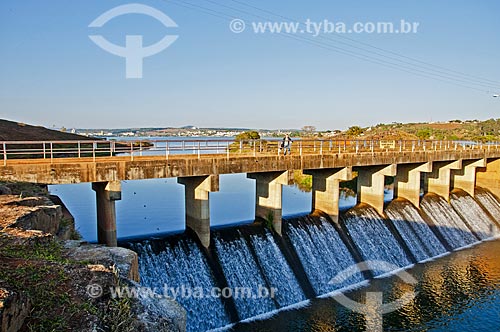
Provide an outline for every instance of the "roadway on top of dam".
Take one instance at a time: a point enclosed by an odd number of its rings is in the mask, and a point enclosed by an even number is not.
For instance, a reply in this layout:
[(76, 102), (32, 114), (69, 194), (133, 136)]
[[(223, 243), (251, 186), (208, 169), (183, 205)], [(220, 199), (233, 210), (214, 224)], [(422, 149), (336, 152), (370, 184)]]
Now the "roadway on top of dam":
[[(135, 151), (130, 155), (109, 156), (109, 152), (116, 152), (111, 145), (108, 152), (99, 151), (89, 157), (79, 151), (77, 155), (85, 155), (80, 157), (58, 158), (46, 151), (46, 145), (51, 142), (43, 142), (43, 158), (23, 159), (8, 158), (10, 150), (4, 149), (4, 163), (0, 165), (0, 180), (9, 181), (22, 181), (47, 184), (66, 184), (88, 182), (100, 182), (178, 177), (186, 177), (241, 173), (280, 172), (290, 170), (308, 170), (350, 167), (363, 167), (396, 164), (404, 164), (464, 160), (500, 158), (500, 145), (458, 145), (450, 142), (436, 141), (416, 145), (415, 141), (400, 141), (392, 146), (381, 148), (380, 143), (360, 144), (364, 141), (341, 141), (335, 142), (329, 141), (321, 142), (316, 140), (313, 145), (307, 146), (306, 141), (294, 141), (292, 154), (284, 156), (282, 152), (278, 153), (278, 143), (270, 151), (260, 152), (263, 148), (259, 141), (252, 143), (253, 149), (230, 150), (229, 145), (222, 149), (223, 153), (204, 153), (200, 150), (192, 151), (188, 154), (168, 154), (168, 147), (159, 155), (138, 156)], [(108, 153), (108, 156), (96, 156), (100, 153)], [(104, 144), (101, 140), (98, 144)], [(17, 151), (21, 151), (17, 145)]]

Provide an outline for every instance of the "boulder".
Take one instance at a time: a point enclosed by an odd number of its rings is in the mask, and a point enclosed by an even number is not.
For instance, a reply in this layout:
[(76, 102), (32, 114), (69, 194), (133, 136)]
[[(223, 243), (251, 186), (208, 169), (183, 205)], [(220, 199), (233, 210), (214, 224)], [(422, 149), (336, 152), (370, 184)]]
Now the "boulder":
[[(185, 332), (187, 316), (186, 311), (180, 304), (171, 298), (160, 295), (152, 296), (151, 292), (142, 288), (139, 288), (138, 297), (132, 303), (132, 309), (137, 318), (138, 322), (137, 331), (146, 332)], [(136, 287), (140, 287), (137, 283)]]
[(133, 251), (125, 248), (117, 247), (108, 247), (101, 245), (91, 244), (81, 241), (70, 240), (68, 241), (64, 241), (63, 244), (66, 250), (66, 254), (68, 258), (77, 261), (89, 262), (93, 264), (101, 264), (108, 267), (115, 266), (119, 273), (120, 277), (139, 282), (138, 259), (137, 254)]
[(113, 285), (112, 280), (106, 280), (105, 277), (111, 275), (114, 267), (118, 270), (118, 275), (120, 278), (119, 287), (124, 287), (135, 288), (137, 291), (137, 296), (130, 297), (131, 303), (131, 310), (135, 317), (134, 326), (134, 331), (147, 332), (186, 332), (186, 312), (182, 306), (172, 299), (158, 294), (153, 294), (139, 285), (138, 260), (137, 254), (133, 251), (125, 248), (115, 247), (108, 247), (101, 245), (93, 244), (89, 244), (83, 241), (69, 240), (62, 243), (68, 259), (87, 263), (87, 269), (93, 273), (92, 283), (96, 283), (102, 286), (106, 295), (106, 289)]

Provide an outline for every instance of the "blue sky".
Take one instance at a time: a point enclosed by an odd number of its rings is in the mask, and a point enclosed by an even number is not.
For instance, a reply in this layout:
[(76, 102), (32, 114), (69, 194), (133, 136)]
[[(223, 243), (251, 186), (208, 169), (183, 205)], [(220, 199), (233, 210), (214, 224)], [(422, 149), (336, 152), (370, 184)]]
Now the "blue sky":
[[(130, 2), (94, 0), (1, 0), (0, 5), (0, 117), (38, 125), (89, 128), (112, 127), (184, 126), (189, 124), (204, 127), (298, 128), (311, 124), (320, 129), (342, 129), (352, 125), (366, 126), (384, 122), (443, 121), (453, 119), (483, 119), (499, 117), (500, 100), (490, 95), (500, 92), (500, 83), (490, 83), (498, 89), (468, 84), (470, 77), (460, 77), (467, 82), (452, 82), (476, 87), (478, 91), (392, 69), (279, 35), (252, 33), (250, 23), (264, 19), (235, 11), (217, 4), (233, 7), (276, 21), (285, 20), (229, 0), (184, 0), (225, 14), (223, 18), (186, 8), (164, 0), (136, 1), (162, 11), (177, 23), (178, 28), (167, 28), (153, 18), (143, 15), (126, 15), (115, 18), (101, 28), (88, 28), (89, 23), (109, 9)], [(500, 82), (500, 19), (500, 1), (411, 0), (407, 1), (286, 1), (238, 0), (293, 19), (352, 23), (389, 21), (397, 23), (402, 19), (421, 23), (417, 34), (350, 34), (346, 37), (453, 70)], [(144, 60), (143, 79), (125, 79), (125, 59), (104, 52), (87, 37), (91, 34), (100, 34), (115, 44), (124, 45), (126, 35), (144, 35), (144, 45), (154, 44), (167, 33), (180, 36), (168, 49)], [(229, 30), (230, 18), (243, 18), (248, 29), (238, 35)], [(348, 40), (327, 36), (316, 41), (337, 47), (347, 47), (337, 42)], [(365, 49), (374, 50), (360, 44), (352, 44)], [(350, 49), (365, 54), (364, 50)]]

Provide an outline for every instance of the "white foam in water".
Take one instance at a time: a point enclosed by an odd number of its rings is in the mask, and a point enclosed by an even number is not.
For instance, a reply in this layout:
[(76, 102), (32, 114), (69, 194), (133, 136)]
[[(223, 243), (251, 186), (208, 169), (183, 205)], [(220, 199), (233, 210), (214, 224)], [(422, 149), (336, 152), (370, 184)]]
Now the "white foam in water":
[(266, 230), (265, 238), (254, 234), (251, 237), (251, 242), (257, 257), (259, 265), (263, 270), (266, 278), (270, 286), (276, 289), (275, 298), (281, 308), (296, 303), (300, 302), (306, 299), (304, 294), (294, 274), (273, 238), (272, 234)]
[(361, 288), (370, 285), (370, 280), (364, 280), (362, 281), (352, 285), (347, 286), (343, 288), (318, 296), (317, 298), (331, 298), (343, 293), (344, 293)]
[(452, 194), (450, 202), (453, 207), (459, 212), (482, 240), (492, 238), (498, 235), (498, 228), (492, 221), (477, 202), (471, 196), (467, 195), (460, 195)]
[(424, 198), (421, 202), (420, 206), (448, 243), (453, 249), (456, 249), (471, 245), (479, 241), (471, 232), (463, 220), (446, 200), (439, 196), (434, 196), (429, 198)]
[[(382, 261), (393, 264), (399, 267), (404, 267), (411, 264), (404, 251), (378, 214), (373, 208), (368, 207), (362, 210), (361, 214), (357, 216), (350, 214), (344, 223), (355, 244), (359, 249), (364, 260), (377, 261)], [(375, 275), (387, 272), (378, 270), (377, 266), (370, 266)]]
[(325, 294), (352, 284), (357, 283), (363, 280), (361, 273), (357, 273), (341, 283), (337, 284), (328, 284), (338, 273), (355, 264), (353, 257), (342, 241), (339, 235), (333, 226), (322, 218), (320, 225), (309, 223), (305, 217), (298, 227), (289, 225), (287, 234), (317, 295)]
[[(205, 294), (210, 294), (211, 289), (216, 286), (205, 258), (196, 244), (190, 240), (182, 240), (173, 248), (168, 247), (159, 254), (155, 254), (149, 244), (132, 244), (133, 249), (139, 254), (139, 270), (141, 278), (141, 286), (156, 288), (158, 293), (162, 294), (165, 286), (174, 288), (183, 286), (187, 289), (194, 290), (198, 287), (202, 287)], [(199, 298), (184, 296), (179, 296), (175, 299), (187, 310), (187, 331), (203, 331), (231, 323), (220, 299), (210, 296)]]
[(408, 202), (406, 202), (402, 208), (398, 205), (394, 207), (390, 206), (386, 211), (387, 216), (389, 217), (396, 228), (415, 257), (420, 262), (447, 252), (445, 248), (438, 239), (427, 224), (420, 215), (415, 207)]
[[(241, 323), (245, 323), (250, 322), (269, 319), (277, 314), (281, 312), (297, 309), (304, 308), (310, 305), (311, 301), (309, 300), (305, 300), (298, 303), (293, 304), (285, 307), (274, 310), (273, 311), (256, 316), (242, 320)], [(232, 323), (225, 326), (207, 331), (205, 332), (218, 332), (230, 330), (232, 328), (237, 324)]]
[[(246, 242), (242, 237), (227, 242), (221, 239), (216, 237), (215, 244), (218, 256), (225, 276), (228, 283), (229, 288), (233, 289), (243, 287), (252, 291), (256, 298), (246, 298), (242, 296), (235, 296), (234, 300), (240, 319), (244, 319), (268, 312), (276, 309), (274, 302), (269, 296), (257, 296), (258, 290), (263, 287), (268, 288), (263, 275), (254, 259)], [(213, 311), (210, 308), (209, 312)]]

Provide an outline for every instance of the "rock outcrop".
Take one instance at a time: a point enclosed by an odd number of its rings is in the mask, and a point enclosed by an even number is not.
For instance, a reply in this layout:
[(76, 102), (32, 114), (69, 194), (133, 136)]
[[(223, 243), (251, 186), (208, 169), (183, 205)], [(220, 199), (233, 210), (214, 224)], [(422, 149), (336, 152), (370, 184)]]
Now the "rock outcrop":
[[(60, 255), (59, 261), (39, 261), (32, 257), (26, 258), (26, 263), (35, 266), (53, 265), (54, 271), (64, 274), (64, 285), (60, 285), (62, 293), (66, 289), (73, 302), (85, 302), (97, 309), (97, 313), (92, 312), (80, 313), (80, 322), (72, 322), (71, 331), (116, 330), (113, 324), (121, 324), (118, 330), (122, 331), (167, 332), (186, 332), (186, 311), (174, 300), (153, 294), (139, 285), (138, 255), (130, 249), (92, 244), (79, 240), (68, 240), (75, 234), (73, 217), (58, 197), (43, 194), (26, 197), (24, 184), (21, 193), (6, 186), (0, 186), (0, 199), (0, 268), (15, 268), (23, 258), (18, 258), (9, 254), (2, 256), (2, 248), (17, 248), (21, 249), (55, 245)], [(26, 323), (30, 324), (30, 312), (36, 308), (36, 300), (31, 300), (26, 290), (4, 282), (0, 275), (0, 332), (10, 332), (26, 329)], [(133, 292), (124, 294), (124, 298), (116, 298), (115, 290), (123, 287), (134, 288)], [(102, 292), (95, 294), (96, 284)]]
[(31, 308), (31, 304), (28, 298), (22, 293), (8, 288), (8, 286), (2, 286), (0, 282), (0, 331), (5, 332), (17, 332), (23, 327), (25, 319), (28, 317)]
[(55, 204), (52, 200), (47, 197), (23, 197), (12, 195), (0, 195), (0, 213), (2, 217), (0, 225), (4, 232), (8, 232), (12, 230), (25, 231), (39, 231), (44, 233), (53, 235), (59, 239), (63, 240), (68, 239), (75, 233), (74, 224), (74, 219), (64, 205)]

